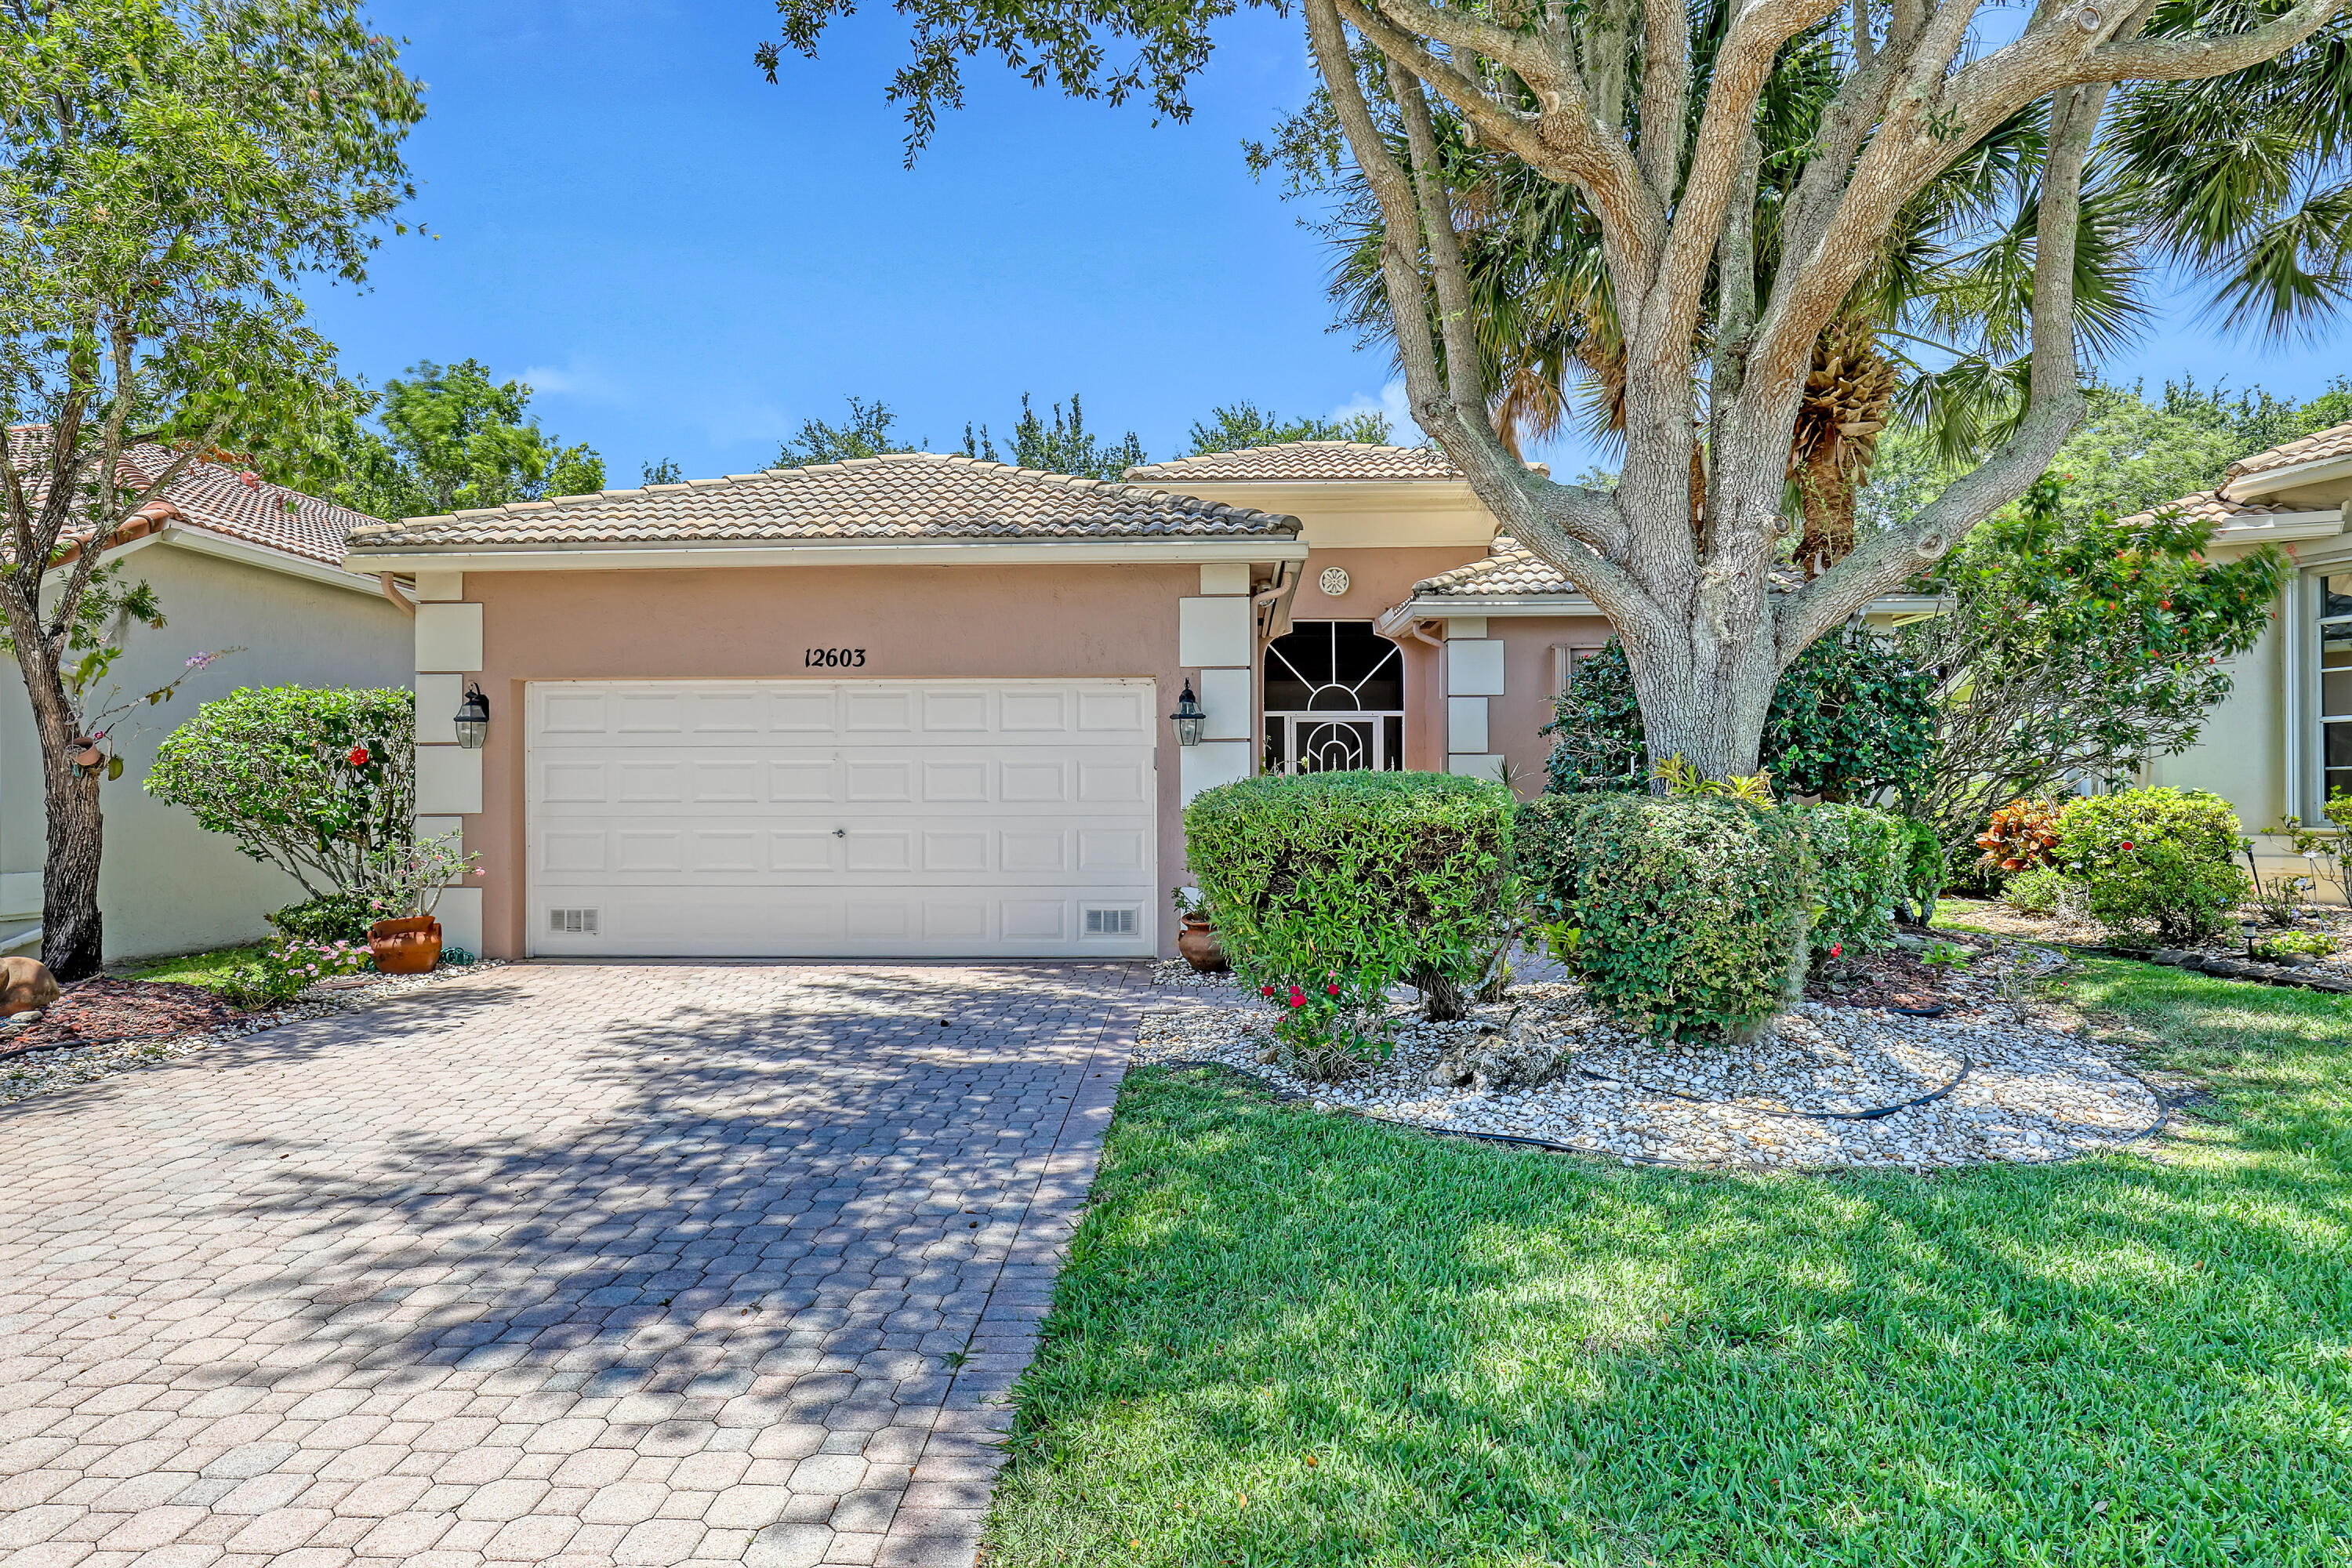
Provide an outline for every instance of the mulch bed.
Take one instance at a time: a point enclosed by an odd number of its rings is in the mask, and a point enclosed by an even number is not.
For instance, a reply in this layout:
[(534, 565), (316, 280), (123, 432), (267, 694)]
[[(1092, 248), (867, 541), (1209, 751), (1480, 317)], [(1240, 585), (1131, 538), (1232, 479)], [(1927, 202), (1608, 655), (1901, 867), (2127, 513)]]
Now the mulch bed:
[(1958, 1005), (1961, 999), (1952, 994), (1952, 968), (1927, 964), (1901, 950), (1885, 950), (1838, 961), (1833, 980), (1820, 976), (1810, 979), (1804, 991), (1808, 1001), (1832, 1005), (1879, 1008), (1923, 1008)]
[(41, 1049), (103, 1045), (127, 1039), (159, 1039), (225, 1028), (239, 1016), (239, 1010), (205, 987), (182, 983), (149, 982), (99, 976), (66, 987), (62, 995), (37, 1024), (0, 1031), (0, 1058)]

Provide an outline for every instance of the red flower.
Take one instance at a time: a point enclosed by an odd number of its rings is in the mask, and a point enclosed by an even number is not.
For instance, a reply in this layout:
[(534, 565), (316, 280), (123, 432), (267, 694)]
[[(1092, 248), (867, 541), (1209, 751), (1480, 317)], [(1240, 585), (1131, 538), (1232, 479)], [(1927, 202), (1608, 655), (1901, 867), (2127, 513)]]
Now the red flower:
[(370, 754), (365, 745), (352, 747), (348, 753), (348, 762), (355, 767), (366, 765), (370, 760)]
[(2123, 841), (2120, 845), (2120, 848), (2124, 851), (2129, 851), (2133, 850), (2135, 847), (2133, 841)]
[(1841, 955), (1843, 950), (1842, 943), (1833, 943), (1829, 955), (1833, 958)]
[(1335, 982), (1327, 985), (1327, 994), (1335, 996), (1340, 994), (1341, 988), (1339, 984)]
[(1261, 986), (1262, 994), (1267, 997), (1274, 997), (1276, 994), (1276, 988), (1271, 983)]
[(1296, 1008), (1303, 1007), (1306, 1004), (1307, 998), (1303, 991), (1298, 987), (1294, 985), (1289, 994), (1289, 1005)]

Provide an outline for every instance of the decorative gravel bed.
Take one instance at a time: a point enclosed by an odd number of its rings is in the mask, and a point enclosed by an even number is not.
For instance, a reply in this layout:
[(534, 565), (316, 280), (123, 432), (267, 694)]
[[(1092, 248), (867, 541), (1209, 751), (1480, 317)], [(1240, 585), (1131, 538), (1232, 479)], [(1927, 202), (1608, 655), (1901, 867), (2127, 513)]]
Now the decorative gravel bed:
[[(1950, 914), (1966, 925), (2015, 939), (2059, 942), (2085, 947), (2111, 948), (2115, 938), (2096, 924), (2059, 915), (2027, 915), (1995, 900), (1947, 900)], [(2278, 928), (2254, 921), (2256, 937), (2284, 935), (2288, 930), (2322, 931), (2333, 936), (2338, 945), (2335, 953), (2306, 957), (2288, 972), (2352, 982), (2352, 911), (2336, 906), (2306, 906), (2303, 919), (2294, 928)], [(2182, 950), (2206, 957), (2247, 960), (2247, 942), (2240, 928), (2240, 919), (2253, 921), (2252, 911), (2242, 910), (2222, 932)]]
[(241, 1013), (205, 988), (173, 983), (127, 981), (103, 975), (70, 987), (39, 1024), (0, 1029), (0, 1105), (129, 1070), (143, 1068), (299, 1020), (359, 1010), (388, 996), (500, 966), (503, 961), (482, 960), (470, 966), (446, 965), (422, 975), (357, 975), (311, 987), (285, 1006)]
[[(1942, 988), (1946, 1016), (1918, 1018), (1875, 1008), (1809, 1001), (1784, 1016), (1753, 1046), (1697, 1046), (1654, 1043), (1601, 1019), (1571, 983), (1515, 985), (1504, 1000), (1455, 1025), (1400, 1024), (1398, 1047), (1386, 1061), (1341, 1084), (1309, 1084), (1272, 1063), (1270, 1026), (1276, 1010), (1223, 977), (1190, 978), (1164, 971), (1163, 1005), (1146, 1014), (1137, 1056), (1142, 1061), (1213, 1061), (1255, 1076), (1276, 1089), (1335, 1108), (1444, 1131), (1528, 1139), (1625, 1160), (1704, 1166), (1948, 1168), (1996, 1161), (2049, 1162), (2120, 1147), (2157, 1131), (2165, 1111), (2149, 1087), (2086, 1042), (2013, 999), (2022, 984), (2063, 966), (2063, 958), (2045, 949), (2004, 944), (1981, 952)], [(1431, 1081), (1440, 1061), (1480, 1042), (1507, 1039), (1563, 1049), (1559, 1076), (1530, 1087), (1489, 1090)]]

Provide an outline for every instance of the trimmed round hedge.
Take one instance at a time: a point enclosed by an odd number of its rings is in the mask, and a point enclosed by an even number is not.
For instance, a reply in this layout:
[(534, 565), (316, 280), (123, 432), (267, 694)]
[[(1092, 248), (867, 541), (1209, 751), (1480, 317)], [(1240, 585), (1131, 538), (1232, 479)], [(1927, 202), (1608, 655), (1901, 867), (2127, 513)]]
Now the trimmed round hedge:
[(1231, 961), (1246, 980), (1308, 999), (1297, 1006), (1311, 1023), (1334, 1014), (1371, 1015), (1392, 983), (1456, 993), (1476, 989), (1502, 945), (1512, 858), (1512, 800), (1503, 785), (1466, 777), (1421, 773), (1357, 771), (1255, 777), (1203, 791), (1184, 810), (1187, 858)]
[(1686, 1037), (1744, 1038), (1789, 1002), (1801, 978), (1820, 881), (1796, 814), (1715, 796), (1587, 794), (1543, 796), (1518, 808), (1517, 860), (1541, 917), (1576, 929), (1575, 962), (1589, 994), (1612, 1015), (1648, 1032)]
[(2126, 790), (2070, 800), (2059, 814), (2057, 859), (2084, 888), (2089, 914), (2118, 937), (2180, 943), (2210, 935), (2225, 925), (2230, 910), (2248, 892), (2248, 878), (2234, 861), (2243, 843), (2242, 826), (2228, 801), (2209, 792), (2162, 787)]

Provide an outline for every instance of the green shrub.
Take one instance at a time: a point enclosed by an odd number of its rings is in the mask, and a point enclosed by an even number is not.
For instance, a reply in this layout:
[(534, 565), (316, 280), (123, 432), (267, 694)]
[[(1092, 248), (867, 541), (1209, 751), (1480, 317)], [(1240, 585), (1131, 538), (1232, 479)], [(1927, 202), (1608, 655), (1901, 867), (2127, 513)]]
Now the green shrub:
[(236, 1006), (249, 1008), (278, 1005), (289, 1002), (304, 989), (331, 977), (361, 972), (368, 967), (372, 960), (365, 943), (315, 941), (289, 936), (261, 950), (250, 963), (240, 964), (228, 973), (216, 987)]
[(366, 941), (369, 926), (381, 916), (373, 911), (371, 900), (362, 892), (345, 892), (326, 895), (278, 910), (268, 917), (271, 924), (286, 936), (326, 942)]
[(2234, 859), (2243, 841), (2240, 825), (2228, 802), (2208, 792), (2154, 787), (2071, 800), (2060, 814), (2058, 859), (2084, 885), (2086, 907), (2091, 917), (2119, 937), (2185, 943), (2220, 930), (2231, 908), (2247, 894), (2248, 879)]
[(1904, 903), (1913, 922), (1925, 925), (1931, 920), (1949, 879), (1949, 865), (1946, 850), (1933, 825), (1909, 818), (1896, 819), (1902, 842)]
[(415, 814), (414, 694), (401, 688), (371, 690), (287, 687), (239, 689), (203, 707), (163, 741), (143, 787), (152, 796), (187, 808), (205, 829), (228, 834), (247, 858), (281, 868), (314, 898), (366, 887), (373, 858), (410, 841)]
[(1478, 988), (1505, 943), (1504, 913), (1510, 907), (1511, 796), (1496, 783), (1422, 773), (1335, 772), (1305, 775), (1255, 777), (1202, 792), (1184, 811), (1188, 860), (1236, 973), (1289, 1007), (1282, 1036), (1301, 1059), (1329, 1044), (1353, 1055), (1376, 1045), (1385, 1027), (1387, 987), (1401, 981), (1419, 985), (1434, 1002)]
[(1895, 906), (1906, 897), (1910, 844), (1900, 819), (1886, 812), (1849, 805), (1825, 804), (1812, 806), (1789, 808), (1790, 818), (1813, 855), (1819, 900), (1809, 938), (1811, 955), (1816, 963), (1836, 952), (1863, 952), (1893, 945)]
[(2334, 953), (2337, 945), (2332, 935), (2317, 931), (2299, 931), (2281, 933), (2262, 938), (2252, 944), (2252, 952), (2256, 957), (2276, 960), (2284, 959), (2292, 955), (2326, 956)]
[(1661, 1035), (1739, 1038), (1750, 1035), (1790, 999), (1804, 962), (1811, 909), (1818, 896), (1812, 860), (1792, 813), (1719, 797), (1591, 793), (1541, 797), (1520, 807), (1517, 843), (1520, 868), (1540, 918), (1575, 931), (1574, 963), (1594, 1001), (1628, 1024)]
[(2054, 866), (2040, 865), (2011, 875), (2002, 883), (2001, 902), (2021, 913), (2044, 917), (2082, 909), (2084, 888), (2074, 879)]

